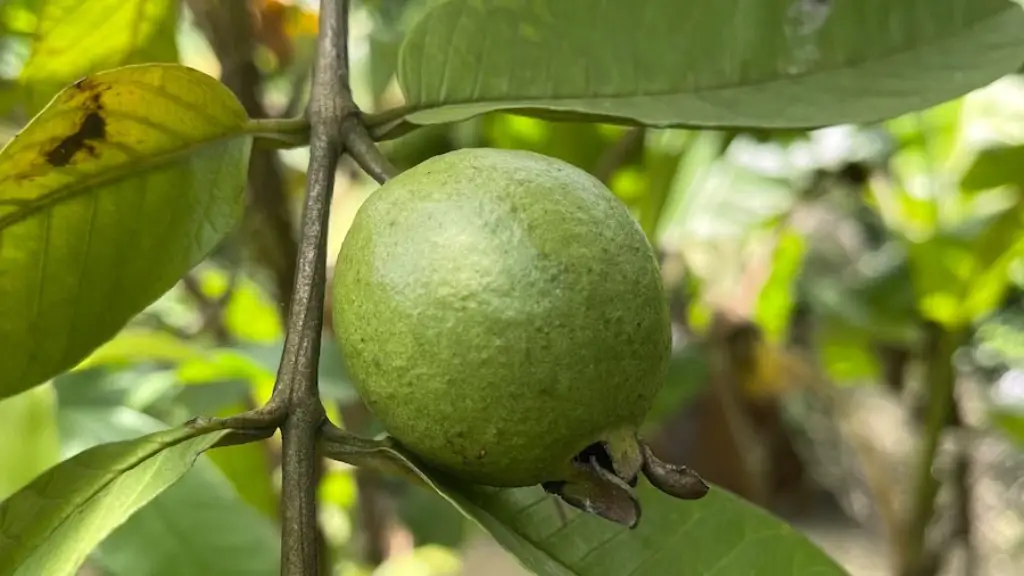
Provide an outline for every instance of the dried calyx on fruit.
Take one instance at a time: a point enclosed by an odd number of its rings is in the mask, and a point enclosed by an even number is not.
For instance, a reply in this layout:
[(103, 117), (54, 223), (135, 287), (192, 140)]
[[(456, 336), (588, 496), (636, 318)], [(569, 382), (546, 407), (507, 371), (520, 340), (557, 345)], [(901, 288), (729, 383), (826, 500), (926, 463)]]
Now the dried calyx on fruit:
[(709, 487), (691, 470), (659, 461), (638, 436), (638, 430), (665, 378), (671, 345), (669, 318), (654, 250), (623, 204), (600, 181), (566, 162), (530, 152), (488, 149), (464, 149), (431, 158), (390, 180), (368, 198), (356, 215), (338, 257), (334, 282), (333, 321), (342, 351), (362, 398), (392, 437), (431, 467), (468, 482), (499, 487), (540, 485), (573, 506), (631, 527), (638, 523), (641, 513), (634, 489), (642, 472), (662, 492), (684, 499), (701, 498)]

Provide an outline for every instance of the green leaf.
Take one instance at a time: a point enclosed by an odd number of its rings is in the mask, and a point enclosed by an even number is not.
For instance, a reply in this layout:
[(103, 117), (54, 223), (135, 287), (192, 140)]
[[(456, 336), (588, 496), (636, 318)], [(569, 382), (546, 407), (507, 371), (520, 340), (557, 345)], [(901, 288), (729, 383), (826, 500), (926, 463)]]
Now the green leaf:
[(173, 0), (46, 0), (42, 5), (31, 51), (21, 75), (31, 112), (38, 111), (63, 86), (85, 75), (129, 64), (177, 61), (176, 34), (179, 1)]
[(75, 365), (103, 342), (114, 336), (132, 317), (172, 287), (185, 272), (202, 260), (235, 224), (241, 213), (246, 172), (251, 142), (244, 110), (228, 89), (209, 76), (183, 66), (158, 64), (127, 67), (91, 76), (67, 88), (0, 152), (0, 319), (0, 399), (40, 383)]
[(996, 146), (986, 147), (977, 154), (974, 161), (961, 180), (961, 185), (965, 190), (974, 191), (994, 188), (1007, 185), (1024, 186), (1024, 144), (1014, 146)]
[[(243, 574), (257, 576), (275, 576), (279, 571), (279, 535), (271, 520), (243, 501), (232, 484), (209, 460), (209, 456), (223, 456), (222, 452), (261, 447), (260, 443), (215, 449), (198, 458), (193, 466), (176, 482), (135, 513), (100, 543), (94, 555), (96, 563), (110, 576), (170, 576), (212, 574)], [(165, 428), (164, 424), (146, 415), (120, 407), (96, 408), (64, 405), (60, 415), (62, 435), (74, 441), (69, 446), (72, 450), (102, 442), (120, 441)], [(268, 467), (259, 472), (270, 481)]]
[(791, 574), (826, 576), (847, 574), (835, 562), (783, 521), (724, 490), (714, 487), (701, 501), (678, 501), (643, 483), (637, 488), (643, 514), (638, 526), (632, 530), (590, 514), (585, 514), (560, 504), (540, 488), (501, 489), (466, 485), (417, 466), (413, 459), (387, 441), (371, 441), (349, 437), (346, 443), (332, 437), (326, 448), (326, 455), (360, 465), (398, 473), (433, 488), (489, 533), (531, 572), (545, 576), (682, 576), (693, 575), (708, 576), (742, 574), (749, 576)]
[(129, 327), (101, 346), (75, 367), (75, 371), (89, 370), (97, 367), (122, 368), (144, 363), (151, 363), (174, 366), (176, 379), (182, 384), (216, 384), (234, 380), (253, 382), (273, 381), (277, 366), (267, 367), (243, 352), (232, 348), (202, 348), (167, 332), (143, 328)]
[(938, 234), (924, 242), (910, 244), (909, 252), (920, 309), (923, 315), (946, 326), (961, 326), (986, 316), (997, 308), (1010, 284), (1009, 270), (1012, 263), (1024, 255), (1024, 239), (1020, 232), (1024, 219), (1024, 197), (1019, 197), (1016, 205), (1000, 214), (975, 216), (958, 226), (941, 230)]
[(446, 494), (534, 573), (555, 576), (660, 576), (671, 573), (675, 576), (760, 575), (796, 574), (825, 576), (847, 574), (839, 566), (800, 534), (780, 520), (721, 489), (713, 488), (705, 498), (695, 502), (675, 501), (643, 483), (638, 490), (644, 513), (640, 525), (632, 531), (594, 516), (566, 509), (567, 522), (563, 524), (556, 500), (538, 488), (499, 490), (451, 485), (442, 488)]
[(876, 382), (881, 378), (882, 370), (878, 358), (874, 352), (875, 343), (870, 332), (850, 324), (835, 316), (825, 316), (817, 336), (820, 355), (820, 363), (829, 379), (838, 384), (844, 384), (850, 382)]
[(205, 354), (203, 350), (168, 332), (155, 330), (136, 328), (128, 328), (98, 348), (83, 361), (76, 366), (75, 370), (84, 370), (102, 366), (123, 366), (141, 362), (165, 363), (175, 365), (189, 361), (203, 358)]
[(794, 0), (650, 0), (641, 4), (609, 0), (562, 0), (558, 2), (453, 0), (434, 4), (408, 33), (399, 55), (399, 80), (407, 99), (406, 118), (416, 124), (444, 123), (499, 109), (551, 117), (579, 116), (622, 119), (657, 126), (718, 126), (803, 127), (876, 121), (937, 104), (982, 86), (1016, 69), (1024, 58), (1024, 12), (1008, 0), (864, 0), (856, 2)]
[(467, 534), (467, 527), (469, 523), (459, 511), (451, 506), (449, 502), (432, 490), (416, 485), (409, 485), (403, 492), (398, 500), (396, 510), (403, 523), (412, 533), (417, 545), (436, 544), (453, 548), (458, 548), (463, 545)]
[(764, 331), (766, 339), (771, 342), (781, 342), (787, 335), (792, 311), (795, 305), (794, 291), (797, 280), (802, 270), (807, 247), (804, 238), (793, 229), (782, 230), (772, 258), (771, 272), (758, 297), (754, 318)]
[(181, 477), (191, 466), (199, 454), (216, 443), (227, 432), (200, 425), (186, 425), (133, 440), (95, 446), (50, 469), (27, 486), (0, 504), (0, 576), (59, 576), (73, 574), (92, 549), (112, 531), (140, 508)]
[[(216, 449), (207, 453), (206, 457), (215, 464), (234, 487), (240, 497), (269, 518), (277, 518), (279, 510), (279, 498), (273, 479), (274, 466), (270, 457), (270, 451), (266, 442), (254, 442)], [(240, 403), (222, 408), (218, 415), (227, 416), (241, 413), (246, 410), (246, 406)], [(222, 571), (213, 571), (209, 573), (222, 573)]]
[[(273, 343), (283, 338), (283, 328), (278, 304), (260, 288), (258, 284), (249, 278), (241, 276), (236, 279), (230, 296), (223, 311), (223, 323), (233, 338), (246, 342)], [(223, 296), (230, 283), (229, 275), (222, 270), (208, 266), (203, 266), (197, 272), (198, 279), (204, 294), (213, 301)]]
[(23, 487), (30, 481), (60, 460), (59, 438), (56, 422), (56, 396), (52, 386), (41, 386), (0, 401), (0, 421), (4, 430), (0, 437), (0, 487), (0, 500), (5, 498)]

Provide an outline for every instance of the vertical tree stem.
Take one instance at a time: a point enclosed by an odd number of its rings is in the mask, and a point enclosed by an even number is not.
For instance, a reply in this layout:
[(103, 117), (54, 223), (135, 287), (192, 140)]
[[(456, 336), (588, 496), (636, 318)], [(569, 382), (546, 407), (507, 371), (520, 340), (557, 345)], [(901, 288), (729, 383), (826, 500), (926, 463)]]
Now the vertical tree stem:
[(898, 571), (899, 576), (928, 576), (934, 572), (938, 564), (926, 545), (926, 534), (935, 511), (935, 502), (941, 483), (934, 475), (933, 470), (940, 440), (945, 429), (950, 422), (954, 407), (955, 375), (952, 358), (959, 342), (957, 334), (937, 325), (930, 325), (927, 330), (926, 347), (924, 358), (926, 365), (926, 382), (928, 397), (927, 415), (916, 475), (916, 484), (912, 497), (912, 507), (904, 527)]
[(290, 410), (282, 428), (282, 448), (283, 494), (281, 575), (286, 576), (305, 576), (319, 574), (316, 495), (317, 491), (317, 435), (326, 417), (318, 392), (318, 365), (323, 322), (326, 269), (326, 235), (338, 159), (342, 153), (341, 128), (346, 115), (351, 114), (347, 72), (347, 26), (348, 4), (347, 0), (321, 0), (319, 33), (311, 99), (308, 111), (311, 127), (310, 161), (307, 176), (307, 196), (304, 208), (297, 270), (283, 356), (277, 380), (278, 392), (286, 397)]

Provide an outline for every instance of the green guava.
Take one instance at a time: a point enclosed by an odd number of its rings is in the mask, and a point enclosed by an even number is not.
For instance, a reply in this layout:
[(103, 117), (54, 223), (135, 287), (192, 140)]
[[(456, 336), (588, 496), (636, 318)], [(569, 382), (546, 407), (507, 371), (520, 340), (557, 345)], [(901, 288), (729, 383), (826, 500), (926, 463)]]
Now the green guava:
[(396, 176), (370, 195), (357, 213), (338, 256), (333, 287), (333, 322), (342, 352), (362, 399), (394, 439), (430, 466), (466, 481), (496, 487), (542, 485), (571, 504), (633, 526), (640, 513), (631, 490), (643, 470), (655, 486), (684, 498), (701, 497), (708, 488), (689, 470), (658, 462), (638, 437), (638, 428), (662, 385), (671, 351), (670, 323), (656, 256), (643, 232), (621, 202), (598, 180), (564, 161), (525, 151), (470, 148), (438, 155)]

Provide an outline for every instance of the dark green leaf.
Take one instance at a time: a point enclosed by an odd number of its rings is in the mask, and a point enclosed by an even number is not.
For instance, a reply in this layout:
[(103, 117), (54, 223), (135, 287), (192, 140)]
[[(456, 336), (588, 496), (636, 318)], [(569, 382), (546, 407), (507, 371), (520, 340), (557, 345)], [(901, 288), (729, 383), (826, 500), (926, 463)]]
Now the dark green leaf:
[(416, 485), (408, 485), (398, 501), (397, 511), (401, 519), (411, 532), (417, 545), (436, 544), (457, 549), (462, 545), (467, 534), (467, 519), (446, 500), (432, 490)]
[(399, 56), (399, 79), (408, 101), (407, 118), (417, 124), (444, 123), (499, 109), (559, 117), (568, 114), (624, 119), (654, 125), (802, 127), (875, 121), (949, 100), (1016, 70), (1024, 56), (1024, 12), (1008, 0), (863, 0), (856, 2), (803, 0), (649, 0), (640, 4), (610, 0), (562, 0), (558, 2), (451, 0), (434, 4), (408, 33)]
[(79, 362), (104, 341), (114, 336), (129, 319), (173, 286), (179, 278), (207, 255), (240, 217), (251, 138), (245, 112), (228, 89), (209, 76), (183, 66), (154, 64), (127, 67), (97, 74), (67, 88), (0, 152), (0, 313), (0, 397), (11, 395), (48, 379)]
[(218, 441), (226, 433), (209, 427), (188, 425), (155, 433), (135, 440), (99, 445), (82, 452), (52, 468), (21, 490), (0, 504), (0, 576), (61, 576), (73, 573), (94, 547), (135, 512), (180, 478), (192, 465), (198, 455)]
[(61, 87), (86, 75), (128, 64), (177, 61), (176, 30), (179, 1), (173, 0), (46, 0), (42, 5), (29, 58), (22, 71), (21, 81), (25, 86), (30, 110), (34, 112), (42, 108)]
[(597, 517), (564, 507), (538, 487), (518, 489), (499, 489), (465, 485), (413, 465), (413, 459), (387, 442), (353, 439), (343, 443), (336, 438), (327, 445), (326, 455), (361, 465), (403, 474), (435, 489), (483, 528), (534, 573), (549, 576), (680, 576), (695, 575), (708, 576), (742, 574), (749, 576), (787, 574), (828, 576), (846, 573), (802, 535), (778, 519), (722, 489), (713, 488), (704, 499), (693, 501), (675, 500), (642, 482), (638, 492), (643, 512), (639, 525), (632, 530)]
[(638, 491), (644, 512), (639, 526), (632, 531), (593, 516), (566, 509), (567, 522), (563, 523), (556, 500), (539, 489), (498, 490), (450, 485), (442, 488), (449, 497), (488, 531), (534, 573), (555, 576), (663, 576), (724, 576), (736, 574), (774, 576), (780, 574), (821, 575), (845, 575), (844, 571), (803, 536), (779, 520), (723, 490), (714, 488), (704, 499), (693, 502), (675, 501), (643, 483)]

